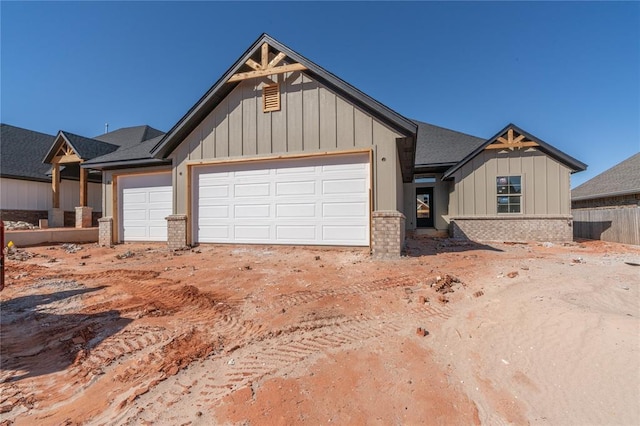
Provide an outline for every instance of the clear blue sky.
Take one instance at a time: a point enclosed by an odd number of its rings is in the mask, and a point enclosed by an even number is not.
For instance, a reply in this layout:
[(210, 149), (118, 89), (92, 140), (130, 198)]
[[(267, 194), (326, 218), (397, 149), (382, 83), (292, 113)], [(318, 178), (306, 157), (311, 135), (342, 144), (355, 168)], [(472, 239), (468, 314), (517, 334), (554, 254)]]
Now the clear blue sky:
[(487, 138), (512, 122), (589, 165), (588, 171), (572, 175), (574, 187), (640, 150), (640, 2), (435, 3), (398, 2), (315, 3), (121, 2), (38, 3), (0, 2), (1, 23), (1, 122), (52, 134), (61, 129), (87, 136), (101, 135), (107, 121), (111, 130), (145, 123), (167, 132), (263, 31), (405, 116)]

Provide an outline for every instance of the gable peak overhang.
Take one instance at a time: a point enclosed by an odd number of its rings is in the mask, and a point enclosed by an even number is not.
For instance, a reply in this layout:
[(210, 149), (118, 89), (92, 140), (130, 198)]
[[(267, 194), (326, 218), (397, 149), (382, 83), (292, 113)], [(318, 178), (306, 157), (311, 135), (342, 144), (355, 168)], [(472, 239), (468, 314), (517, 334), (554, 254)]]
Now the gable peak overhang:
[(415, 123), (365, 94), (354, 87), (265, 33), (263, 33), (243, 54), (151, 150), (152, 156), (159, 159), (166, 158), (203, 119), (243, 80), (293, 71), (303, 72), (315, 80), (338, 93), (406, 137), (415, 136), (418, 127)]
[(540, 139), (523, 130), (514, 124), (510, 123), (492, 137), (488, 139), (460, 161), (445, 172), (443, 179), (449, 178), (458, 170), (481, 152), (485, 150), (492, 150), (509, 151), (527, 149), (537, 149), (550, 156), (568, 167), (572, 173), (586, 170), (587, 165), (572, 157)]
[(85, 160), (80, 155), (76, 147), (74, 147), (72, 143), (61, 129), (56, 136), (53, 143), (44, 158), (42, 162), (48, 164), (76, 164), (81, 163)]

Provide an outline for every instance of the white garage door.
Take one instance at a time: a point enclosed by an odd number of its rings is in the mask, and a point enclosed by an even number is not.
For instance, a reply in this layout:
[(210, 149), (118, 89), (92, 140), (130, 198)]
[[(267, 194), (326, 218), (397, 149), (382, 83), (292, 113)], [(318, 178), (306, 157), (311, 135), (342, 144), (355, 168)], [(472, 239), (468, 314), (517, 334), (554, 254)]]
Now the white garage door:
[(291, 244), (369, 246), (369, 198), (370, 178), (368, 154), (329, 156), (224, 165), (195, 167), (193, 175), (194, 201), (194, 241), (204, 242)]
[(122, 241), (167, 241), (167, 224), (165, 218), (172, 213), (172, 181), (170, 173), (158, 173), (148, 175), (122, 176), (118, 178), (118, 186), (120, 194), (120, 235)]

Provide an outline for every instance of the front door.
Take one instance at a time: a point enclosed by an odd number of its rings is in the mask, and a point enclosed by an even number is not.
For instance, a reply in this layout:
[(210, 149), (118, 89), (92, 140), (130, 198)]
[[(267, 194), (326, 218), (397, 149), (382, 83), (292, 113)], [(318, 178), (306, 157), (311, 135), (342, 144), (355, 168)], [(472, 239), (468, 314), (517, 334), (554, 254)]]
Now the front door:
[(434, 213), (433, 194), (433, 187), (426, 187), (424, 188), (416, 188), (416, 223), (418, 228), (434, 228), (434, 221), (433, 217)]

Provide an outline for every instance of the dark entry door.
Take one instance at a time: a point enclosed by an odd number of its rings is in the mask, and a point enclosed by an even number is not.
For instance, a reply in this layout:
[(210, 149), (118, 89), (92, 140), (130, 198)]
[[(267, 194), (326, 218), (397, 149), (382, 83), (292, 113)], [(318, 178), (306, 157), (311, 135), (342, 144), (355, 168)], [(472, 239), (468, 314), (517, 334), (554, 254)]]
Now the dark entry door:
[(434, 227), (434, 220), (433, 187), (428, 187), (426, 188), (416, 188), (416, 224), (418, 228), (427, 228)]

